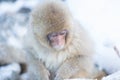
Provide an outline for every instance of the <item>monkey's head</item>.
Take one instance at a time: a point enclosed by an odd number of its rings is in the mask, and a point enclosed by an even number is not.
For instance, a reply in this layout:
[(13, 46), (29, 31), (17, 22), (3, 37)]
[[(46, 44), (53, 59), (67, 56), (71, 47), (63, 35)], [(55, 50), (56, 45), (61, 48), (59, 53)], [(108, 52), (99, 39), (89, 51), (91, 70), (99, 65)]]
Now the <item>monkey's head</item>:
[(67, 8), (64, 3), (58, 1), (58, 2), (53, 1), (49, 2), (51, 1), (40, 4), (42, 5), (37, 6), (35, 10), (32, 12), (31, 19), (31, 27), (33, 31), (34, 36), (39, 43), (45, 47), (53, 50), (57, 50), (58, 51), (63, 49), (69, 45), (71, 40), (72, 34), (71, 32), (73, 23), (72, 18), (72, 17), (69, 10)]

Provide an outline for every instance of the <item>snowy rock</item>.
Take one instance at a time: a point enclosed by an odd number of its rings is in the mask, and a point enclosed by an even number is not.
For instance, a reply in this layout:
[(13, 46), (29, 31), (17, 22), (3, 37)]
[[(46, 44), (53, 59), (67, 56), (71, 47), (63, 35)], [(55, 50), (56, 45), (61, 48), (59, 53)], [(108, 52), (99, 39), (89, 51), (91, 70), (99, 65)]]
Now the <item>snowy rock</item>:
[(24, 14), (31, 12), (31, 9), (27, 7), (23, 7), (17, 12), (22, 13), (26, 13)]
[(16, 0), (0, 0), (0, 2), (14, 2), (18, 0)]
[(16, 13), (10, 13), (8, 12), (5, 14), (0, 15), (0, 28), (1, 26), (0, 31), (0, 42), (5, 42), (9, 41), (9, 38), (13, 37), (17, 39), (19, 39), (24, 35), (26, 31), (26, 27), (29, 19), (29, 14), (27, 13), (18, 13), (20, 12)]
[(102, 80), (120, 80), (120, 71), (117, 72), (112, 74), (108, 76), (103, 78)]
[(4, 66), (1, 66), (0, 69), (0, 80), (19, 80), (19, 76), (21, 69), (20, 70), (20, 65), (16, 63), (12, 63), (12, 64)]
[(100, 45), (97, 49), (97, 54), (95, 56), (95, 60), (97, 64), (98, 62), (98, 65), (102, 67), (107, 73), (107, 74), (111, 74), (116, 72), (120, 70), (120, 58), (117, 54), (112, 46), (110, 47), (101, 46), (100, 48)]

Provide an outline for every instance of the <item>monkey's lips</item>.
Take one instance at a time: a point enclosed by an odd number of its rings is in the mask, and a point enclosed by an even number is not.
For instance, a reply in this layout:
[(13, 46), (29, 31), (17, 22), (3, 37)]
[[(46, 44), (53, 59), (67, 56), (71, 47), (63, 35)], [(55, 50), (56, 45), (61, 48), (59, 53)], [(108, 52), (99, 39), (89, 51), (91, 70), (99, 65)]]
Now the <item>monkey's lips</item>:
[(52, 47), (56, 50), (58, 51), (63, 49), (64, 48), (64, 44), (59, 44), (61, 43), (57, 44), (59, 43), (56, 43), (52, 44)]
[(56, 50), (62, 50), (64, 48), (65, 42), (60, 40), (55, 40), (57, 41), (53, 41), (51, 42), (51, 46)]
[(64, 47), (64, 45), (61, 46), (57, 45), (52, 47), (55, 48), (53, 49), (60, 51), (58, 50), (62, 50)]

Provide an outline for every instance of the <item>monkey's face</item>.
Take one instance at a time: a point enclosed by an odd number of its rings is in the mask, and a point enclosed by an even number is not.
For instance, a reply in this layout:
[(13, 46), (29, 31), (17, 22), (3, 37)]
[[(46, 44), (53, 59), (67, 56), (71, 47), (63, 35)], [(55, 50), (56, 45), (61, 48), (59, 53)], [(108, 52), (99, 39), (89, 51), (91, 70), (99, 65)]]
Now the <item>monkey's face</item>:
[(63, 49), (66, 43), (66, 39), (68, 34), (68, 31), (66, 30), (61, 30), (63, 31), (55, 32), (51, 33), (47, 35), (47, 38), (49, 42), (49, 45), (56, 50), (60, 50)]
[[(32, 30), (33, 30), (33, 33), (37, 41), (41, 45), (46, 48), (50, 50), (55, 50), (59, 51), (64, 49), (67, 48), (72, 40), (72, 32), (73, 24), (72, 20), (73, 22), (72, 14), (71, 16), (70, 12), (66, 6), (62, 6), (64, 5), (62, 3), (54, 4), (53, 0), (51, 3), (43, 4), (39, 5), (35, 10), (34, 9), (31, 15), (30, 21)], [(69, 35), (68, 33), (69, 31)]]

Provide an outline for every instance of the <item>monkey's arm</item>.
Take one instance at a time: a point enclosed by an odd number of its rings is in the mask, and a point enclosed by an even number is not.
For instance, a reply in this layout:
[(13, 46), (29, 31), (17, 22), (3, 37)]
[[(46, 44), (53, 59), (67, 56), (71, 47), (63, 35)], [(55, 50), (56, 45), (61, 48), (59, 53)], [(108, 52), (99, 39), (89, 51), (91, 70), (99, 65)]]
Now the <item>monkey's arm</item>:
[(28, 59), (28, 63), (29, 61), (28, 66), (28, 73), (30, 73), (29, 76), (33, 78), (28, 80), (49, 80), (49, 74), (50, 76), (49, 72), (45, 67), (42, 62), (36, 59), (31, 56), (32, 57), (28, 57), (31, 59)]
[(93, 63), (89, 61), (92, 61), (87, 57), (82, 56), (78, 56), (73, 58), (72, 58), (65, 61), (61, 66), (56, 73), (56, 75), (55, 80), (61, 80), (73, 78), (79, 78), (79, 77), (83, 78), (88, 77), (91, 72), (92, 68), (91, 70), (92, 66), (91, 64)]

